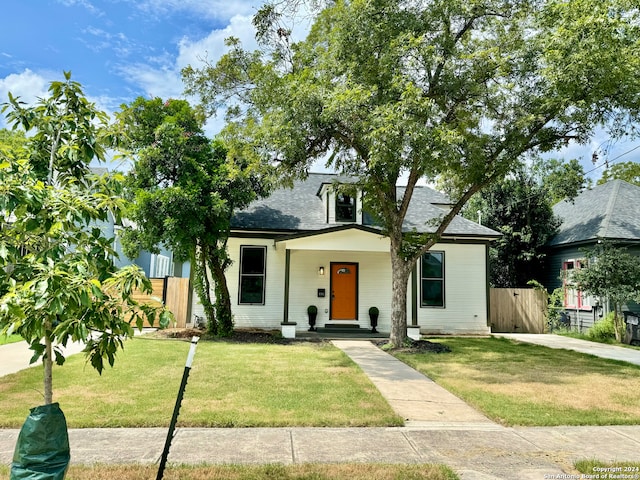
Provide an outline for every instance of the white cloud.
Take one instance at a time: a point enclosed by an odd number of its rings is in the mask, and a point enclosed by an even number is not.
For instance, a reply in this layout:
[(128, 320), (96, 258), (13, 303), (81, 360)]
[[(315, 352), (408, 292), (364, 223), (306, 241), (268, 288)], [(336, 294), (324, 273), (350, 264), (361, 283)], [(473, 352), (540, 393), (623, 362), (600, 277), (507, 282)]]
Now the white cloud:
[[(166, 15), (172, 11), (187, 10), (200, 14), (206, 18), (226, 19), (226, 27), (213, 30), (207, 35), (201, 38), (182, 38), (177, 45), (178, 52), (176, 56), (169, 55), (166, 51), (156, 56), (150, 56), (143, 61), (132, 64), (121, 64), (118, 69), (125, 80), (140, 87), (148, 97), (175, 98), (184, 98), (184, 86), (182, 82), (181, 70), (190, 65), (198, 69), (206, 63), (215, 64), (228, 49), (224, 43), (228, 37), (237, 37), (245, 50), (255, 50), (258, 46), (255, 39), (255, 30), (252, 24), (253, 15), (257, 11), (257, 7), (246, 1), (230, 2), (223, 0), (215, 0), (211, 2), (202, 2), (198, 0), (146, 0), (142, 2), (137, 2), (136, 7), (159, 16)], [(304, 38), (309, 30), (309, 16), (303, 14), (293, 29), (293, 38), (298, 39)], [(223, 127), (224, 120), (221, 116), (210, 119), (205, 129), (210, 136), (216, 133)]]
[(176, 62), (178, 68), (181, 69), (189, 65), (196, 67), (202, 66), (204, 61), (214, 63), (226, 52), (227, 48), (224, 44), (225, 39), (232, 36), (240, 39), (244, 49), (251, 50), (257, 48), (255, 37), (255, 31), (251, 22), (253, 17), (249, 16), (236, 15), (231, 19), (229, 23), (224, 29), (214, 30), (207, 37), (194, 41), (184, 37), (179, 43), (179, 53)]
[(224, 0), (210, 0), (204, 2), (201, 0), (132, 0), (134, 6), (148, 15), (158, 17), (170, 15), (173, 11), (188, 11), (193, 12), (199, 16), (211, 19), (221, 19), (226, 20), (235, 15), (252, 15), (263, 2), (259, 0), (254, 1), (248, 0), (238, 0), (234, 1)]
[[(145, 62), (139, 62), (131, 64), (121, 64), (117, 68), (123, 78), (141, 88), (147, 97), (176, 98), (184, 98), (184, 84), (182, 83), (181, 70), (187, 66), (202, 67), (205, 60), (214, 64), (227, 50), (224, 44), (225, 39), (231, 36), (239, 38), (246, 49), (253, 49), (257, 47), (254, 36), (254, 30), (251, 23), (252, 16), (235, 15), (225, 28), (213, 31), (204, 38), (194, 40), (186, 38), (181, 39), (178, 45), (178, 54), (174, 57), (165, 52), (160, 55), (147, 57)], [(206, 129), (209, 134), (213, 134), (219, 131), (223, 124), (223, 118), (213, 118), (208, 124)]]
[[(28, 105), (33, 105), (41, 98), (45, 98), (49, 96), (48, 88), (52, 81), (63, 81), (64, 79), (59, 73), (53, 72), (45, 72), (37, 73), (26, 68), (22, 73), (10, 74), (4, 78), (0, 78), (0, 104), (8, 101), (8, 95), (9, 91), (14, 97), (20, 97), (20, 101)], [(85, 91), (85, 95), (89, 101), (95, 103), (96, 108), (107, 113), (112, 117), (114, 112), (125, 100), (118, 99), (106, 96), (96, 97), (91, 96)], [(0, 118), (0, 128), (4, 128), (8, 127), (4, 114)]]
[(128, 81), (137, 85), (145, 92), (145, 96), (149, 97), (174, 98), (180, 98), (184, 89), (179, 72), (173, 66), (169, 65), (158, 67), (142, 63), (122, 65), (117, 69), (125, 79)]
[[(48, 85), (54, 74), (41, 75), (27, 69), (21, 73), (11, 74), (0, 80), (0, 103), (8, 102), (8, 94), (10, 93), (15, 97), (20, 97), (20, 100), (28, 104), (35, 102), (39, 98), (47, 96)], [(4, 128), (7, 126), (5, 118), (3, 114), (0, 118), (0, 128)]]
[(88, 0), (58, 0), (58, 2), (67, 7), (72, 7), (79, 6), (84, 8), (94, 15), (101, 16), (105, 13), (99, 9)]

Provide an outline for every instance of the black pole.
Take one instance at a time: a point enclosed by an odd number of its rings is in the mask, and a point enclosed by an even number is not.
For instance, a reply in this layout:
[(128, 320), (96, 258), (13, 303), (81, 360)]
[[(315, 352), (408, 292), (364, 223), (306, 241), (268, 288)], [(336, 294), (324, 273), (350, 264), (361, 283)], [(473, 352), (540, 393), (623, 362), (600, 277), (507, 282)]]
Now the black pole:
[(171, 444), (174, 434), (178, 416), (191, 367), (195, 353), (196, 348), (199, 337), (195, 336), (191, 339), (191, 344), (183, 375), (172, 417), (164, 448), (162, 455), (156, 480), (162, 480)]

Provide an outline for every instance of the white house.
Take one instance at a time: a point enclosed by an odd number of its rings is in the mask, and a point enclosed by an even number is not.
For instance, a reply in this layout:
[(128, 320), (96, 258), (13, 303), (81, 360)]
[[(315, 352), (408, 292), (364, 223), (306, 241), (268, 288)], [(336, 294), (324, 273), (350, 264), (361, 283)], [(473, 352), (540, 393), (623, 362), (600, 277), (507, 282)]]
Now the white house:
[[(296, 323), (296, 331), (308, 330), (307, 306), (314, 305), (318, 308), (317, 326), (350, 325), (370, 329), (369, 308), (375, 305), (380, 311), (378, 331), (390, 332), (391, 286), (391, 270), (388, 239), (361, 208), (361, 196), (336, 193), (336, 182), (348, 183), (350, 179), (330, 174), (310, 174), (306, 181), (296, 181), (292, 189), (279, 189), (267, 198), (255, 202), (234, 216), (228, 247), (233, 263), (227, 273), (235, 325), (239, 327), (280, 328), (282, 322)], [(422, 333), (460, 334), (489, 334), (488, 313), (487, 251), (489, 243), (500, 235), (496, 232), (461, 217), (456, 217), (440, 241), (417, 264), (409, 283), (407, 303), (408, 323), (419, 326)], [(406, 230), (429, 231), (428, 220), (441, 215), (449, 202), (445, 196), (427, 187), (417, 187), (405, 223)], [(192, 313), (202, 315), (202, 307), (195, 297)]]

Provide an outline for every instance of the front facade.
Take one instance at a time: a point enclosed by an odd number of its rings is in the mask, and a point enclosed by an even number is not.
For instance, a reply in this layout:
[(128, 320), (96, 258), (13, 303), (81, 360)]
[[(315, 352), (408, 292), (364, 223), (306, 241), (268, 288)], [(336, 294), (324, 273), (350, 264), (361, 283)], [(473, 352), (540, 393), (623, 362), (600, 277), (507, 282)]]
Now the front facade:
[[(282, 322), (296, 323), (296, 329), (301, 331), (309, 329), (307, 309), (311, 304), (317, 307), (316, 327), (347, 325), (370, 329), (369, 307), (377, 307), (380, 312), (377, 329), (382, 332), (390, 332), (391, 286), (390, 244), (361, 208), (362, 197), (357, 194), (340, 193), (337, 185), (349, 180), (328, 174), (311, 174), (306, 181), (296, 183), (293, 189), (279, 190), (236, 215), (227, 248), (234, 262), (227, 273), (236, 327), (279, 328)], [(487, 250), (489, 242), (497, 236), (495, 232), (457, 216), (441, 241), (416, 264), (408, 286), (407, 305), (408, 323), (419, 326), (423, 333), (460, 334), (488, 334)], [(407, 220), (407, 228), (425, 228), (425, 222), (444, 212), (447, 198), (430, 189), (421, 186), (416, 191)], [(203, 309), (195, 298), (194, 313), (200, 315)]]
[[(547, 258), (547, 277), (545, 285), (550, 292), (561, 287), (563, 300), (562, 309), (572, 328), (581, 331), (588, 329), (609, 310), (607, 300), (590, 296), (580, 291), (571, 282), (573, 272), (585, 266), (588, 261), (588, 251), (602, 241), (608, 241), (627, 248), (631, 252), (640, 255), (640, 187), (633, 185), (621, 180), (614, 180), (584, 191), (572, 201), (561, 201), (553, 207), (554, 212), (562, 221), (559, 231), (549, 244), (549, 252)], [(640, 311), (640, 307), (634, 303), (623, 307), (627, 310)]]

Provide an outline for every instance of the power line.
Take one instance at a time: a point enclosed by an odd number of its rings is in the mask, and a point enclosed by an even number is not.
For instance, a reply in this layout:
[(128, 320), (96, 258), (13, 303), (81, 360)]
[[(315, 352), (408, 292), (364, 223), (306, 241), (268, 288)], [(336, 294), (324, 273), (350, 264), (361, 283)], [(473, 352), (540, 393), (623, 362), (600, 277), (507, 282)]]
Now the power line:
[[(608, 169), (609, 165), (615, 163), (615, 161), (624, 156), (636, 150), (640, 149), (640, 144), (638, 145), (637, 145), (633, 148), (627, 151), (622, 153), (614, 158), (610, 160), (606, 160), (601, 164), (596, 166), (592, 169), (586, 172), (585, 171), (585, 176), (606, 165)], [(596, 153), (593, 154), (596, 155)]]

